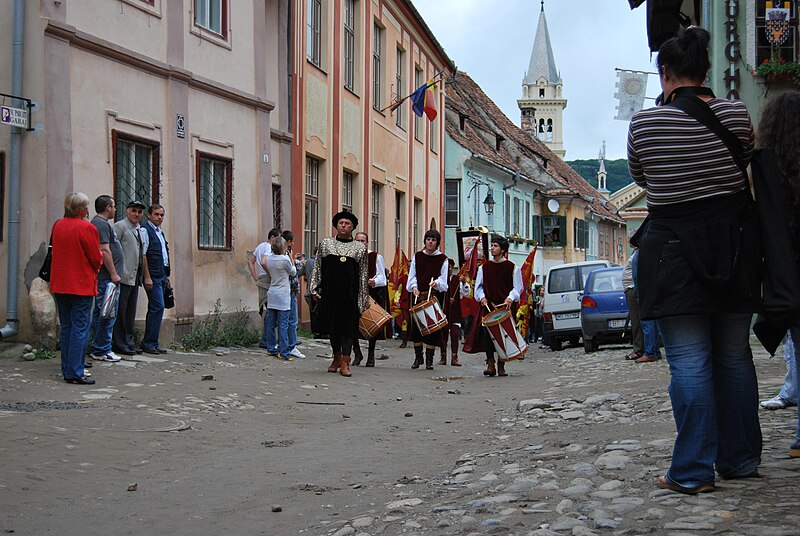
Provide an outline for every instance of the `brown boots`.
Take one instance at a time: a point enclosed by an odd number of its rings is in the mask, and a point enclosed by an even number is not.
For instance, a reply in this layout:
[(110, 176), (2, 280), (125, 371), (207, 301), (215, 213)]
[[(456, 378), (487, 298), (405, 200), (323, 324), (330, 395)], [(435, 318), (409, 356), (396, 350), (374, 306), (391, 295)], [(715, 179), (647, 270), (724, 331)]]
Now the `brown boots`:
[(446, 354), (444, 350), (441, 353), (441, 357), (438, 363), (438, 365), (443, 366), (447, 365), (447, 363)]
[(334, 355), (333, 360), (330, 366), (328, 367), (327, 372), (331, 373), (335, 373), (339, 370), (340, 366), (341, 357), (341, 353), (334, 353)]
[(352, 375), (349, 368), (350, 360), (349, 356), (342, 355), (340, 361), (340, 375), (345, 377), (349, 377)]
[(490, 376), (492, 377), (496, 375), (495, 362), (494, 358), (488, 358), (486, 359), (487, 369), (482, 373), (486, 376)]
[(507, 376), (507, 374), (505, 370), (504, 365), (505, 362), (501, 360), (498, 357), (497, 364), (497, 375), (501, 377), (503, 377)]
[(458, 360), (458, 355), (456, 354), (452, 354), (451, 359), (451, 366), (461, 367), (461, 363)]

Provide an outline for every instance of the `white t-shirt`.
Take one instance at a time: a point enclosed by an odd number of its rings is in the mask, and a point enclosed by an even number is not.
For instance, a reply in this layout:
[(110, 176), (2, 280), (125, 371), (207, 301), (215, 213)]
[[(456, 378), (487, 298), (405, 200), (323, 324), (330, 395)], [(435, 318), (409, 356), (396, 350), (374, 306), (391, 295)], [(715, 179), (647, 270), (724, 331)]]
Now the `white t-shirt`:
[(262, 259), (264, 255), (270, 256), (273, 254), (271, 244), (268, 242), (262, 242), (257, 246), (253, 252), (253, 254), (256, 260), (256, 265), (257, 273), (258, 277), (263, 277), (266, 273), (264, 269), (261, 264)]

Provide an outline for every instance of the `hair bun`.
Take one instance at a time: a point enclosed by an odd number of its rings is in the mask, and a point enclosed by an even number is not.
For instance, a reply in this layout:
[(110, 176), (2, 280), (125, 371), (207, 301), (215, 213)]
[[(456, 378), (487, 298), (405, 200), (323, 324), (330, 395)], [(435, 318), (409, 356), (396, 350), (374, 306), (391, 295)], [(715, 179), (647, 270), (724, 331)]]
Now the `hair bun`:
[(678, 36), (680, 40), (684, 42), (688, 46), (697, 46), (702, 49), (707, 49), (710, 42), (710, 35), (708, 31), (701, 27), (697, 26), (689, 26), (689, 27), (678, 32)]

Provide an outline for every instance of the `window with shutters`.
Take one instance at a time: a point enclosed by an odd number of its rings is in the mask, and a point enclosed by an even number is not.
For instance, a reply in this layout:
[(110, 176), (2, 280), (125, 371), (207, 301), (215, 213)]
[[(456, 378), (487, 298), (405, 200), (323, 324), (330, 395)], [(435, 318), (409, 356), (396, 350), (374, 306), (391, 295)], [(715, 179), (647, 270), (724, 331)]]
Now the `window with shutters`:
[(318, 244), (319, 212), (319, 193), (320, 161), (311, 157), (306, 157), (305, 191), (304, 234), (304, 252), (307, 258), (312, 258), (314, 250)]
[(562, 216), (542, 216), (542, 232), (543, 236), (542, 241), (542, 245), (546, 247), (557, 247), (565, 245), (566, 237), (566, 217)]
[(353, 198), (355, 179), (355, 175), (351, 172), (345, 170), (343, 173), (342, 182), (342, 210), (352, 212), (353, 210)]
[(460, 180), (445, 180), (445, 227), (459, 227), (459, 200)]

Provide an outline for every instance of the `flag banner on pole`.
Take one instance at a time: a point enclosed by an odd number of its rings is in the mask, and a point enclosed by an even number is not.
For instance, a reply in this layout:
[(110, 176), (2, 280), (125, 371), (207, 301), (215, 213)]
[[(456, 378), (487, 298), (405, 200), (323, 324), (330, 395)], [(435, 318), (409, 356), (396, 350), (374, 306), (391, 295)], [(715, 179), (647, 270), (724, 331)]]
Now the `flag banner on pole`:
[(435, 78), (432, 78), (418, 88), (411, 94), (410, 98), (412, 102), (412, 111), (419, 117), (426, 115), (430, 121), (435, 119), (437, 115), (437, 110), (435, 102), (435, 86), (436, 82)]
[(617, 70), (618, 80), (616, 84), (617, 90), (614, 96), (618, 99), (617, 112), (615, 119), (622, 120), (630, 120), (634, 114), (643, 108), (647, 85), (647, 72), (635, 71)]
[(395, 318), (401, 316), (401, 307), (400, 305), (402, 294), (406, 289), (409, 266), (409, 262), (405, 254), (399, 246), (399, 241), (396, 247), (395, 256), (389, 273), (388, 288), (390, 307), (390, 315)]
[(521, 268), (521, 273), (523, 285), (523, 291), (520, 297), (518, 309), (516, 315), (516, 322), (517, 328), (523, 337), (527, 337), (529, 325), (531, 304), (533, 303), (532, 296), (532, 288), (535, 277), (534, 270), (534, 259), (538, 248), (538, 244), (528, 255)]

